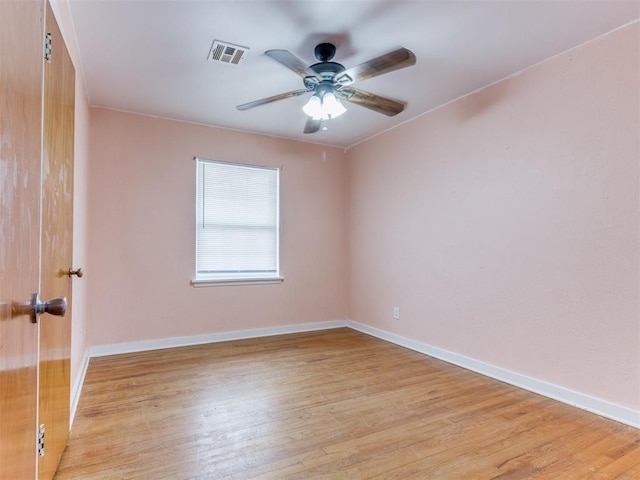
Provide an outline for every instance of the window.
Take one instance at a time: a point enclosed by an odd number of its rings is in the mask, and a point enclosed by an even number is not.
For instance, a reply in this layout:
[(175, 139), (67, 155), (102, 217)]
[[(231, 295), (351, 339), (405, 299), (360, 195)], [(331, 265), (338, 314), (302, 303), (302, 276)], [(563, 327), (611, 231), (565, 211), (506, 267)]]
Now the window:
[(196, 278), (192, 284), (280, 281), (279, 272), (279, 169), (196, 159), (197, 167), (196, 226)]

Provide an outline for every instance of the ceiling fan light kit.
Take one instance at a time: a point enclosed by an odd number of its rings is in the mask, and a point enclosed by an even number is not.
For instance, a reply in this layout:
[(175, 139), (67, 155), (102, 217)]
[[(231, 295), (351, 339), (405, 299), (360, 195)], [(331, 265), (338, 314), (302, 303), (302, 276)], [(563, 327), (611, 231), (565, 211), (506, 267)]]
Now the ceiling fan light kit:
[(347, 110), (337, 98), (334, 93), (329, 91), (323, 94), (322, 97), (317, 93), (311, 96), (309, 100), (302, 109), (305, 114), (316, 120), (327, 120), (338, 117), (347, 111)]
[(356, 104), (388, 116), (395, 116), (404, 110), (406, 103), (398, 101), (352, 87), (354, 83), (414, 65), (417, 57), (407, 48), (399, 48), (349, 69), (338, 63), (331, 61), (337, 48), (331, 43), (321, 43), (315, 47), (315, 53), (318, 63), (309, 66), (286, 50), (269, 50), (264, 53), (302, 77), (305, 89), (296, 90), (254, 101), (237, 106), (237, 110), (245, 110), (262, 105), (312, 92), (311, 97), (303, 108), (303, 112), (309, 116), (303, 133), (312, 133), (326, 129), (325, 122), (346, 112), (346, 108), (342, 105), (341, 100)]

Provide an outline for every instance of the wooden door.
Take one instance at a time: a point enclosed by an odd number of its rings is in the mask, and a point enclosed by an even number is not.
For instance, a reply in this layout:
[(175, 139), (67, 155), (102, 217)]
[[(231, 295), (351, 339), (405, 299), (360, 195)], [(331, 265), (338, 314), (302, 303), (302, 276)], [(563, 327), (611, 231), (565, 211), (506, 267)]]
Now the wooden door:
[(37, 365), (37, 326), (31, 322), (28, 310), (19, 308), (39, 289), (39, 263), (41, 134), (43, 2), (39, 1), (0, 1), (0, 480), (35, 479), (36, 399)]
[[(0, 1), (0, 480), (52, 479), (65, 446), (69, 428), (71, 311), (63, 317), (41, 315), (39, 324), (31, 323), (30, 302), (32, 294), (39, 292), (43, 300), (65, 296), (71, 302), (71, 282), (68, 271), (71, 266), (72, 240), (74, 94), (75, 72), (50, 7), (41, 0)], [(51, 33), (52, 47), (51, 62), (43, 63), (43, 29), (46, 20), (46, 31)], [(36, 454), (36, 432), (39, 424), (45, 424), (45, 455), (41, 457)]]
[(42, 204), (41, 281), (40, 290), (43, 301), (57, 297), (67, 297), (67, 310), (64, 316), (41, 315), (40, 319), (39, 376), (39, 424), (45, 428), (44, 456), (39, 456), (38, 475), (39, 480), (50, 480), (54, 474), (66, 445), (69, 431), (70, 387), (71, 307), (71, 279), (68, 272), (72, 265), (74, 121), (75, 71), (49, 3), (46, 4), (45, 31), (51, 40), (51, 54), (44, 67), (44, 102)]

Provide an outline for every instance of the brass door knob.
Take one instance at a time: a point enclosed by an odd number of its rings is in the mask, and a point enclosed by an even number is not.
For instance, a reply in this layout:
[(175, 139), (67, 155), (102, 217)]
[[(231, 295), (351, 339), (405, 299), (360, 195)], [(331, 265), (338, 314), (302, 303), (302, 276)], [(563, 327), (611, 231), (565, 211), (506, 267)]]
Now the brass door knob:
[(76, 269), (78, 270), (69, 269), (68, 272), (68, 276), (72, 276), (75, 275), (79, 278), (81, 278), (83, 276), (83, 272), (81, 268)]

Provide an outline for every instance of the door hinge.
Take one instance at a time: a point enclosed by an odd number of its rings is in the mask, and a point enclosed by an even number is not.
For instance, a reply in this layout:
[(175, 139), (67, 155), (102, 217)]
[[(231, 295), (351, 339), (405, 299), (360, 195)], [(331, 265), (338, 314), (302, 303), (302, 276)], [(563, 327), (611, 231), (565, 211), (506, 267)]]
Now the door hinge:
[(41, 424), (38, 429), (37, 438), (37, 454), (42, 458), (45, 454), (45, 425)]
[(50, 33), (46, 33), (45, 37), (44, 52), (44, 59), (45, 59), (47, 63), (51, 63), (52, 49), (52, 34)]

